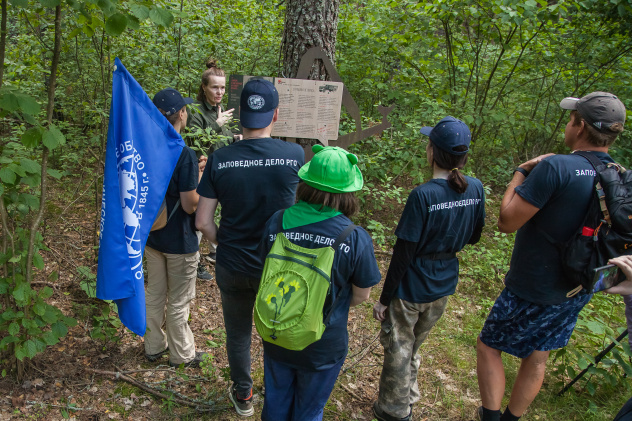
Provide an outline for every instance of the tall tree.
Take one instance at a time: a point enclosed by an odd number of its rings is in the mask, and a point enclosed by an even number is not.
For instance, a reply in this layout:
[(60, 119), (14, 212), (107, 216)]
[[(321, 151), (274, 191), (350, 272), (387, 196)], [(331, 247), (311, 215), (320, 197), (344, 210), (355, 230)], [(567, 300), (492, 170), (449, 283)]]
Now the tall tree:
[[(324, 49), (331, 60), (335, 65), (335, 51), (338, 22), (339, 0), (286, 0), (285, 24), (281, 48), (283, 59), (283, 77), (295, 78), (301, 58), (310, 47), (320, 47)], [(321, 62), (313, 66), (309, 79), (319, 79), (324, 80), (328, 77), (325, 67)]]

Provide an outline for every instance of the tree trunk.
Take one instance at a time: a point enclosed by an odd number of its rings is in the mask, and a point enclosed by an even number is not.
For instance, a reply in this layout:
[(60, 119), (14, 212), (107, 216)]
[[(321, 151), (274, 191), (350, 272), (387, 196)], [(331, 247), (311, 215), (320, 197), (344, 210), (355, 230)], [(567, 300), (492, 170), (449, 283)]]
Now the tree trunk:
[[(285, 24), (281, 49), (283, 57), (283, 77), (295, 78), (298, 70), (301, 58), (310, 47), (322, 47), (335, 66), (335, 48), (337, 31), (339, 0), (286, 0)], [(319, 59), (313, 66), (309, 79), (327, 80), (327, 72)]]

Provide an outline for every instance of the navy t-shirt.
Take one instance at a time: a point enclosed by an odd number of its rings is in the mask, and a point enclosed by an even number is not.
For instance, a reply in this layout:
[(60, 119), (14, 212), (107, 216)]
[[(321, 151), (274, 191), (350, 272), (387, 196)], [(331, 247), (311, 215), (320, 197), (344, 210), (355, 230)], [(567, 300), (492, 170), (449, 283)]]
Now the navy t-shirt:
[(482, 184), (478, 179), (467, 177), (468, 189), (462, 195), (454, 191), (445, 179), (433, 179), (415, 188), (410, 194), (395, 233), (398, 238), (411, 242), (417, 243), (415, 258), (407, 270), (394, 296), (408, 302), (417, 303), (428, 303), (454, 293), (458, 280), (459, 263), (457, 258), (434, 260), (418, 257), (429, 254), (458, 252), (467, 244), (474, 232), (483, 228), (485, 217), (485, 198)]
[[(147, 241), (147, 246), (164, 253), (173, 254), (185, 254), (197, 252), (199, 248), (195, 225), (195, 213), (187, 214), (179, 203), (178, 208), (164, 228), (151, 232)], [(170, 215), (180, 196), (180, 192), (195, 191), (198, 185), (199, 168), (195, 152), (190, 148), (185, 146), (182, 151), (173, 173), (166, 192), (167, 210), (167, 216)]]
[(246, 139), (216, 150), (209, 158), (197, 192), (204, 197), (217, 199), (221, 205), (221, 220), (218, 233), (217, 263), (228, 269), (253, 277), (260, 277), (263, 267), (257, 249), (261, 239), (264, 226), (266, 222), (275, 211), (293, 206), (295, 199), (295, 192), (299, 181), (298, 171), (304, 163), (304, 151), (298, 144), (286, 142), (278, 139), (265, 138), (261, 139)]
[[(333, 295), (337, 298), (330, 317), (329, 312), (332, 302), (325, 301), (324, 313), (329, 319), (322, 337), (301, 351), (292, 351), (264, 341), (264, 351), (266, 355), (298, 369), (323, 370), (329, 369), (346, 357), (348, 346), (347, 322), (352, 294), (352, 285), (362, 288), (372, 287), (380, 281), (381, 275), (376, 261), (371, 237), (363, 228), (357, 227), (340, 245), (339, 249), (335, 251), (331, 277), (333, 285)], [(316, 223), (284, 230), (285, 236), (294, 244), (307, 248), (319, 248), (332, 245), (338, 235), (352, 222), (345, 215), (339, 215), (332, 218)], [(276, 212), (266, 224), (260, 250), (263, 261), (270, 250), (278, 232), (280, 212)]]
[[(518, 195), (540, 210), (527, 222), (517, 232), (509, 271), (505, 278), (506, 287), (517, 296), (530, 302), (543, 305), (559, 304), (569, 299), (565, 295), (575, 287), (564, 279), (559, 252), (555, 246), (545, 239), (538, 227), (559, 242), (567, 241), (579, 228), (588, 209), (592, 195), (595, 172), (590, 163), (581, 155), (556, 155), (546, 158), (538, 164), (521, 185), (515, 189)], [(595, 152), (596, 156), (604, 162), (614, 162), (607, 153)]]

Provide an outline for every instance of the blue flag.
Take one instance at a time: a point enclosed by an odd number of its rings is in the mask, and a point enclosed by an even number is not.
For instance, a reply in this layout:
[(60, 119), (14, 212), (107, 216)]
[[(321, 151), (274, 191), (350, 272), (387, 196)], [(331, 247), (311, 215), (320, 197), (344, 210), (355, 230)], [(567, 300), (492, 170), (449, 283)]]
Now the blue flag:
[(185, 143), (168, 120), (163, 116), (140, 86), (127, 71), (117, 57), (113, 77), (112, 98), (108, 130), (100, 228), (100, 242), (97, 277), (97, 297), (104, 300), (114, 300), (117, 305), (121, 322), (137, 335), (144, 336), (146, 329), (146, 312), (142, 258), (147, 239), (164, 197), (172, 174)]

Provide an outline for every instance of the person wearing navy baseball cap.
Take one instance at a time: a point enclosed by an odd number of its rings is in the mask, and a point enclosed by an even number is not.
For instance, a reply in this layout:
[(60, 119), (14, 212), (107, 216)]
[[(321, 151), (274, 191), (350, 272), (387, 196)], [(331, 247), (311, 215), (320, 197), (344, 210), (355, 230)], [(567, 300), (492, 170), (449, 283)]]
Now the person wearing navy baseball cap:
[[(249, 81), (243, 88), (240, 99), (240, 123), (246, 129), (261, 129), (266, 127), (276, 121), (278, 114), (279, 97), (276, 89), (272, 83), (263, 79), (255, 79)], [(244, 138), (246, 136), (244, 131)]]
[[(540, 155), (521, 164), (516, 168), (502, 200), (497, 225), (502, 233), (516, 232), (510, 267), (504, 279), (505, 288), (496, 300), (478, 338), (477, 345), (477, 373), (482, 406), (478, 409), (481, 421), (514, 421), (520, 418), (538, 394), (544, 379), (546, 366), (550, 351), (565, 347), (573, 332), (579, 313), (592, 297), (592, 292), (577, 286), (568, 276), (559, 244), (564, 244), (579, 230), (587, 240), (597, 234), (596, 227), (584, 226), (586, 213), (595, 194), (594, 183), (596, 172), (591, 160), (598, 161), (606, 165), (614, 163), (608, 152), (609, 147), (623, 130), (626, 114), (625, 107), (616, 95), (605, 92), (593, 92), (581, 98), (568, 97), (561, 100), (560, 108), (571, 111), (564, 132), (564, 141), (573, 153)], [(501, 415), (501, 406), (505, 392), (505, 380), (502, 352), (520, 358), (520, 365), (507, 406)]]
[[(227, 339), (226, 346), (230, 370), (231, 383), (228, 393), (237, 413), (242, 416), (254, 415), (250, 350), (254, 303), (264, 265), (258, 251), (266, 221), (278, 210), (288, 208), (294, 204), (296, 189), (299, 181), (298, 172), (304, 161), (304, 151), (298, 144), (271, 138), (271, 133), (278, 116), (279, 96), (273, 84), (260, 78), (249, 81), (243, 88), (240, 100), (240, 121), (243, 127), (243, 139), (217, 150), (209, 156), (207, 165), (199, 186), (200, 202), (196, 217), (196, 226), (210, 241), (218, 244), (216, 255), (216, 279), (220, 292)], [(218, 204), (221, 204), (221, 227), (217, 227), (214, 217)]]
[(380, 379), (378, 398), (373, 405), (374, 417), (380, 421), (407, 420), (412, 419), (412, 405), (420, 399), (417, 378), (420, 358), (417, 352), (432, 328), (441, 317), (446, 307), (449, 295), (454, 294), (458, 280), (459, 263), (456, 254), (467, 244), (475, 244), (480, 239), (485, 217), (485, 198), (482, 183), (476, 178), (466, 176), (460, 172), (467, 161), (471, 137), (470, 130), (464, 122), (448, 115), (433, 127), (425, 126), (419, 131), (430, 139), (426, 148), (426, 157), (433, 174), (433, 179), (413, 189), (409, 196), (395, 233), (397, 239), (381, 296), (374, 306), (373, 312), (374, 318), (383, 323), (379, 338), (384, 348), (384, 363)]
[[(195, 296), (195, 288), (199, 258), (198, 240), (194, 229), (195, 211), (199, 201), (199, 196), (196, 191), (197, 185), (206, 164), (206, 158), (198, 160), (195, 153), (191, 148), (184, 146), (171, 177), (164, 199), (169, 217), (163, 227), (150, 232), (144, 252), (147, 264), (146, 308), (147, 320), (147, 331), (144, 338), (145, 358), (151, 362), (159, 361), (163, 355), (169, 354), (169, 365), (174, 366), (198, 367), (207, 353), (196, 351), (194, 336), (188, 323), (190, 303)], [(194, 101), (190, 98), (184, 98), (176, 89), (168, 88), (157, 93), (152, 101), (179, 134), (186, 126), (188, 116), (186, 105)]]

